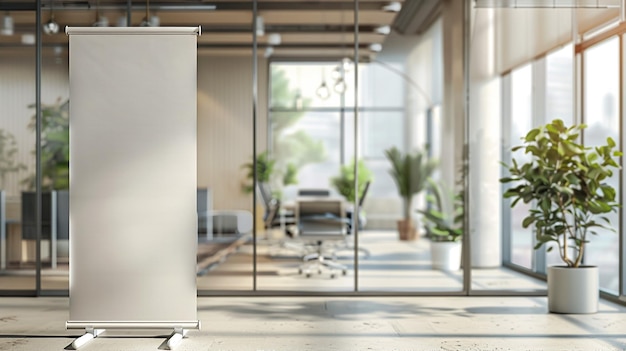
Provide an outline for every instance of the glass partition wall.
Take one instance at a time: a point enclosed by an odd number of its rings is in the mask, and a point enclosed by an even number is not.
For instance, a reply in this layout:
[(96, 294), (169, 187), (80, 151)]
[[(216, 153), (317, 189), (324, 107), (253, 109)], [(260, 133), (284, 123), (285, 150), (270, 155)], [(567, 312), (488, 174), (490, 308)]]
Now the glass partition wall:
[(33, 117), (35, 113), (33, 106), (35, 99), (35, 48), (31, 46), (25, 47), (15, 44), (0, 47), (0, 149), (1, 154), (0, 173), (1, 190), (0, 199), (0, 251), (0, 294), (25, 293), (34, 292), (36, 287), (36, 271), (35, 236), (22, 237), (22, 217), (34, 218), (35, 212), (33, 207), (23, 210), (22, 202), (23, 194), (32, 189), (30, 184), (35, 173), (35, 159), (33, 153), (35, 149), (35, 134), (32, 127)]
[[(199, 6), (189, 12), (158, 3), (152, 8), (115, 0), (101, 8), (81, 9), (63, 0), (42, 4), (42, 23), (48, 23), (53, 12), (61, 27), (103, 24), (106, 17), (111, 25), (140, 25), (144, 18), (154, 25), (187, 25), (190, 17), (204, 29), (198, 43), (198, 228), (197, 283), (199, 295), (299, 295), (303, 294), (444, 295), (545, 294), (545, 267), (561, 263), (554, 251), (535, 250), (534, 232), (520, 223), (535, 203), (511, 208), (499, 179), (507, 174), (501, 163), (525, 157), (510, 151), (530, 129), (558, 117), (568, 124), (583, 122), (589, 125), (581, 140), (591, 147), (611, 136), (621, 149), (623, 132), (621, 72), (624, 47), (621, 31), (603, 32), (601, 28), (618, 18), (614, 10), (477, 9), (459, 2), (442, 2), (438, 15), (414, 31), (397, 24), (393, 31), (379, 27), (394, 24), (396, 12), (381, 11), (377, 2), (324, 2), (303, 5), (309, 13), (297, 14), (298, 4), (217, 1), (215, 8)], [(67, 174), (68, 82), (67, 39), (62, 33), (41, 36), (41, 196), (38, 201), (34, 187), (36, 138), (34, 130), (36, 71), (35, 8), (6, 8), (0, 3), (3, 18), (10, 16), (16, 25), (11, 33), (5, 19), (0, 37), (0, 179), (3, 192), (0, 198), (0, 295), (68, 294)], [(622, 210), (610, 217), (615, 232), (599, 233), (589, 248), (584, 262), (600, 266), (600, 286), (606, 296), (623, 295)], [(389, 152), (393, 148), (403, 155), (420, 151), (424, 159), (435, 163), (424, 190), (412, 195), (409, 207), (399, 193)], [(442, 241), (458, 245), (454, 256), (461, 266), (442, 268), (430, 245)], [(448, 230), (461, 229), (463, 236), (445, 235), (428, 216), (445, 207), (449, 210)], [(418, 235), (403, 241), (398, 223), (407, 218), (413, 221)], [(36, 240), (36, 202), (41, 204), (40, 242)], [(622, 172), (618, 172), (610, 180), (621, 196)], [(543, 22), (552, 24), (554, 37), (538, 33)], [(359, 196), (354, 196), (354, 170), (358, 173)], [(464, 211), (464, 224), (453, 219)], [(453, 24), (470, 20), (463, 29)], [(533, 45), (510, 45), (530, 41)], [(465, 47), (451, 44), (465, 41)]]

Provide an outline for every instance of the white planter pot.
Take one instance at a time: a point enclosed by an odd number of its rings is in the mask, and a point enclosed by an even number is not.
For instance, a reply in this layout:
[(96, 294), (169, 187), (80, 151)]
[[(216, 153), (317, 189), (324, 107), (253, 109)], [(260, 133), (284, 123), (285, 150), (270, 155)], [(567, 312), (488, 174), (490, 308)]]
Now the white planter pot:
[(548, 303), (549, 311), (559, 313), (596, 313), (598, 308), (599, 292), (599, 281), (598, 268), (594, 266), (587, 266), (575, 268), (570, 268), (563, 266), (550, 266), (547, 273), (548, 283)]
[(461, 261), (461, 242), (441, 242), (431, 241), (431, 256), (433, 269), (437, 269), (447, 271), (455, 271), (460, 269)]

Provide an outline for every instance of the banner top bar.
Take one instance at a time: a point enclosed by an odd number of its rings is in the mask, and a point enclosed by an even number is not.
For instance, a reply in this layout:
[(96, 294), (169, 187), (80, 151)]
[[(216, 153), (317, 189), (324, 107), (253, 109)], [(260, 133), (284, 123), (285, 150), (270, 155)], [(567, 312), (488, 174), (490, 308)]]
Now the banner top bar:
[(65, 29), (66, 35), (108, 35), (112, 34), (119, 35), (196, 35), (201, 35), (201, 26), (195, 27), (72, 27), (66, 26)]

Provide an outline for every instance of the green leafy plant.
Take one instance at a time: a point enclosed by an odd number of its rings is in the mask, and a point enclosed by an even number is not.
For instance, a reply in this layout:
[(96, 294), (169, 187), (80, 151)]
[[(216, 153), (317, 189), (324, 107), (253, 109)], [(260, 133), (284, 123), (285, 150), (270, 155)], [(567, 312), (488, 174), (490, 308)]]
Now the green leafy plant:
[[(354, 174), (354, 161), (349, 164), (340, 167), (340, 172), (338, 176), (331, 179), (331, 183), (340, 194), (345, 197), (346, 200), (353, 203), (355, 199)], [(359, 198), (361, 198), (365, 189), (366, 183), (373, 179), (372, 172), (368, 169), (363, 160), (359, 160), (357, 163), (358, 171), (358, 180)]]
[(605, 182), (619, 166), (614, 158), (622, 156), (621, 152), (615, 150), (616, 144), (611, 138), (607, 138), (606, 145), (594, 147), (585, 147), (577, 142), (581, 132), (587, 125), (564, 126), (563, 121), (557, 119), (541, 127), (530, 130), (525, 137), (523, 145), (514, 147), (512, 151), (522, 150), (531, 156), (530, 160), (520, 164), (514, 158), (511, 165), (502, 164), (508, 168), (510, 175), (499, 180), (503, 183), (512, 183), (512, 187), (504, 193), (504, 197), (512, 199), (511, 208), (520, 201), (537, 204), (522, 222), (524, 229), (534, 225), (537, 242), (535, 250), (549, 242), (556, 243), (562, 260), (569, 267), (578, 267), (582, 262), (585, 246), (589, 241), (591, 235), (597, 235), (596, 228), (602, 228), (611, 230), (609, 218), (600, 215), (615, 211), (619, 205), (615, 200), (616, 193), (614, 188)]
[[(272, 174), (274, 170), (275, 165), (275, 161), (270, 158), (268, 152), (264, 150), (264, 152), (257, 154), (256, 164), (257, 182), (262, 183), (269, 183)], [(243, 165), (243, 168), (247, 169), (247, 173), (246, 176), (249, 182), (242, 185), (242, 190), (246, 193), (251, 193), (254, 188), (253, 183), (255, 170), (253, 162), (250, 162)]]
[[(69, 189), (69, 100), (63, 101), (59, 98), (56, 103), (48, 105), (42, 105), (41, 161), (42, 177), (42, 188), (45, 190), (58, 189)], [(22, 181), (30, 189), (35, 189), (35, 175), (33, 174)], [(33, 116), (28, 126), (31, 131), (35, 132), (35, 116)], [(28, 108), (35, 108), (34, 104)]]
[(21, 170), (26, 169), (25, 165), (21, 164), (16, 161), (17, 152), (18, 152), (16, 137), (12, 134), (3, 130), (0, 130), (0, 186), (4, 185), (4, 182), (7, 175), (11, 173), (17, 172)]
[(426, 152), (419, 150), (413, 153), (402, 154), (396, 147), (385, 150), (385, 154), (392, 166), (390, 173), (396, 184), (399, 194), (403, 200), (403, 214), (405, 219), (409, 220), (413, 196), (419, 193), (425, 189), (428, 180), (434, 171), (437, 165), (437, 161), (428, 158)]
[(298, 183), (297, 178), (297, 173), (298, 171), (296, 165), (292, 163), (287, 163), (286, 168), (282, 181), (284, 186), (290, 185), (294, 185)]
[[(278, 174), (276, 171), (277, 162), (269, 156), (268, 150), (258, 154), (256, 162), (257, 172), (257, 182), (268, 184), (276, 184), (276, 177)], [(292, 164), (287, 164), (285, 172), (279, 181), (283, 182), (273, 191), (273, 196), (280, 198), (281, 196), (281, 188), (286, 185), (297, 184), (297, 168)], [(252, 161), (241, 166), (247, 170), (246, 176), (247, 182), (242, 185), (242, 191), (245, 193), (249, 193), (253, 192), (254, 168)]]
[(463, 232), (464, 198), (462, 191), (455, 192), (447, 187), (443, 182), (437, 182), (429, 180), (428, 188), (430, 192), (427, 197), (428, 208), (425, 210), (418, 210), (424, 217), (426, 233), (434, 241), (457, 241), (461, 239)]

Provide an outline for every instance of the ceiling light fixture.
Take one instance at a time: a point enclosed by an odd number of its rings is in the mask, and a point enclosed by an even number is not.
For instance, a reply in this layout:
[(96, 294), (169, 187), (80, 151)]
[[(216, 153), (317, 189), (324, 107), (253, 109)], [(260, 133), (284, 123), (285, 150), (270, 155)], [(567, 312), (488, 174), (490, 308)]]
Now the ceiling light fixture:
[(125, 16), (120, 16), (117, 21), (117, 27), (127, 27), (128, 25), (127, 21), (127, 17)]
[(269, 33), (267, 40), (268, 44), (273, 45), (280, 45), (282, 41), (282, 38), (280, 34), (276, 33), (271, 33), (270, 35)]
[(316, 90), (316, 95), (320, 98), (324, 100), (328, 99), (330, 96), (330, 90), (327, 85), (325, 80), (323, 80), (321, 84)]
[(402, 6), (403, 5), (399, 2), (393, 1), (394, 2), (390, 2), (386, 5), (382, 7), (383, 10), (387, 12), (398, 12), (401, 10)]
[(387, 35), (391, 33), (391, 27), (388, 25), (384, 25), (382, 26), (376, 27), (374, 30), (374, 32), (378, 34)]
[(140, 24), (141, 27), (158, 27), (160, 24), (160, 18), (156, 15), (150, 15), (150, 10), (149, 12), (150, 5), (150, 1), (146, 0), (146, 11), (145, 16)]
[(262, 16), (257, 16), (256, 19), (256, 26), (255, 28), (257, 37), (260, 37), (265, 35), (265, 30), (264, 21)]
[(347, 89), (347, 85), (342, 77), (341, 79), (337, 80), (333, 88), (334, 91), (339, 94), (343, 94), (345, 93)]
[(369, 45), (369, 49), (374, 52), (378, 52), (382, 51), (382, 45), (378, 43), (373, 43)]
[(274, 50), (272, 46), (267, 46), (265, 49), (264, 53), (264, 57), (267, 58), (268, 58), (273, 54)]
[(36, 41), (36, 36), (33, 34), (31, 33), (21, 34), (21, 40), (22, 44), (27, 45), (34, 45)]
[(43, 30), (45, 34), (49, 35), (56, 34), (58, 33), (60, 28), (59, 24), (55, 21), (53, 4), (53, 0), (50, 0), (50, 18), (43, 26)]
[(14, 34), (14, 24), (12, 16), (7, 12), (4, 16), (2, 20), (2, 26), (0, 29), (0, 35), (9, 36)]
[(91, 25), (94, 27), (108, 27), (109, 23), (108, 18), (102, 15), (101, 15), (99, 7), (99, 0), (96, 0), (96, 19), (94, 23)]
[(44, 33), (49, 35), (56, 34), (59, 32), (60, 27), (59, 25), (55, 20), (53, 15), (52, 14), (49, 20), (49, 21), (44, 24), (43, 29)]
[(350, 58), (344, 57), (341, 62), (345, 74), (346, 73), (351, 71), (352, 64), (352, 60)]

